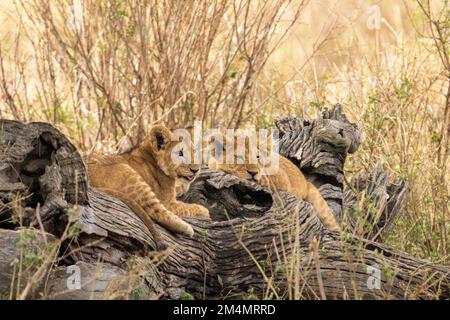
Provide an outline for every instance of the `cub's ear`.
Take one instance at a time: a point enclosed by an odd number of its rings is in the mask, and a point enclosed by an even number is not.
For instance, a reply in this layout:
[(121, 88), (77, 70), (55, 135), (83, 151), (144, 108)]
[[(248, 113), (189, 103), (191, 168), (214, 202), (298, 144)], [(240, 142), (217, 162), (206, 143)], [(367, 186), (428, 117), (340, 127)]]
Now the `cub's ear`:
[(158, 152), (163, 149), (168, 145), (171, 140), (171, 134), (170, 130), (163, 125), (155, 125), (150, 128), (149, 132), (149, 136), (150, 144), (152, 148), (155, 152)]

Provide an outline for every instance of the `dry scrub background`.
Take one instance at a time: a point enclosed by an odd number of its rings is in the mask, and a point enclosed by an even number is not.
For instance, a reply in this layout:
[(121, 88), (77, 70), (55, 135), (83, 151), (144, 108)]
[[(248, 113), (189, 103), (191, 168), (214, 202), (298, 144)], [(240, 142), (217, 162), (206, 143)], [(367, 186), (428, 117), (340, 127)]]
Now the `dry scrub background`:
[[(69, 136), (83, 152), (111, 152), (127, 143), (126, 135), (135, 143), (144, 135), (146, 125), (161, 118), (172, 126), (185, 126), (197, 119), (203, 120), (205, 127), (271, 126), (275, 117), (282, 115), (302, 115), (311, 117), (335, 103), (343, 103), (346, 113), (364, 132), (364, 142), (358, 152), (349, 158), (346, 169), (349, 176), (368, 170), (380, 161), (388, 171), (406, 178), (411, 190), (407, 207), (388, 239), (390, 244), (413, 255), (435, 261), (448, 262), (450, 232), (448, 154), (449, 147), (450, 43), (449, 2), (441, 0), (432, 1), (432, 18), (440, 21), (431, 27), (424, 11), (413, 0), (365, 1), (338, 0), (290, 1), (145, 1), (80, 1), (0, 0), (0, 117), (31, 121), (50, 121)], [(374, 5), (381, 9), (380, 30), (366, 26)]]

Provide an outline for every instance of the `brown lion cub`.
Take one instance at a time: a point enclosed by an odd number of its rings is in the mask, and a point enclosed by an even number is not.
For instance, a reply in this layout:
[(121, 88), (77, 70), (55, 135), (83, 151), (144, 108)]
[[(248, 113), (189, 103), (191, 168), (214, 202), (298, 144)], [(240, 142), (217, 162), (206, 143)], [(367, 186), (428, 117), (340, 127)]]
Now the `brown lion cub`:
[[(302, 172), (288, 159), (278, 154), (278, 169), (274, 174), (268, 175), (263, 174), (264, 168), (259, 162), (259, 155), (257, 158), (257, 163), (249, 163), (249, 156), (248, 143), (245, 143), (245, 156), (237, 155), (235, 142), (235, 160), (233, 164), (227, 164), (225, 163), (219, 164), (214, 157), (210, 158), (208, 165), (210, 169), (223, 171), (234, 175), (242, 179), (252, 180), (261, 185), (269, 187), (272, 192), (281, 191), (286, 191), (294, 195), (298, 198), (308, 202), (314, 207), (317, 215), (326, 227), (330, 230), (340, 232), (341, 229), (333, 213), (317, 188), (311, 182), (307, 181)], [(220, 143), (215, 144), (222, 148), (222, 150), (225, 154), (226, 148)], [(238, 164), (243, 162), (244, 159), (244, 164)]]
[[(171, 131), (162, 125), (155, 125), (150, 128), (148, 136), (141, 144), (128, 152), (123, 154), (94, 157), (87, 160), (88, 173), (91, 186), (101, 191), (112, 195), (120, 199), (134, 211), (143, 221), (153, 234), (154, 229), (150, 219), (153, 219), (173, 232), (193, 236), (194, 232), (192, 226), (185, 222), (180, 217), (192, 217), (209, 218), (209, 210), (201, 205), (184, 203), (176, 200), (175, 185), (177, 178), (183, 177), (191, 182), (199, 170), (199, 166), (182, 163), (178, 164), (173, 161), (172, 153), (176, 152), (182, 159), (185, 148), (175, 148), (180, 142), (171, 140)], [(156, 242), (161, 238), (154, 234)]]

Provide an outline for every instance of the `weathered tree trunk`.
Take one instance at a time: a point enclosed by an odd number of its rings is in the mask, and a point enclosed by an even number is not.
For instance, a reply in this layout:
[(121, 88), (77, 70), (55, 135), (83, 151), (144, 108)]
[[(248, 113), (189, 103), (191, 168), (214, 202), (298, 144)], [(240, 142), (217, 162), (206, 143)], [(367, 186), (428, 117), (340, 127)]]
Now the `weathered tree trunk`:
[[(38, 298), (40, 293), (49, 298), (178, 298), (187, 293), (199, 298), (252, 296), (286, 298), (442, 298), (450, 298), (449, 266), (433, 264), (415, 258), (374, 241), (381, 241), (403, 206), (407, 190), (406, 183), (397, 177), (391, 183), (380, 167), (367, 177), (358, 177), (352, 180), (350, 188), (344, 190), (343, 166), (348, 152), (355, 152), (360, 142), (360, 134), (356, 126), (348, 122), (338, 105), (320, 118), (309, 122), (298, 118), (285, 118), (276, 123), (281, 132), (280, 152), (299, 165), (306, 177), (315, 183), (348, 232), (340, 236), (326, 230), (312, 212), (311, 206), (287, 193), (272, 195), (263, 187), (227, 174), (205, 170), (192, 184), (189, 190), (180, 197), (183, 201), (203, 204), (210, 209), (212, 221), (188, 219), (196, 231), (194, 238), (175, 235), (157, 225), (170, 249), (162, 254), (154, 254), (155, 243), (144, 224), (120, 201), (89, 187), (83, 162), (75, 147), (58, 130), (45, 123), (26, 124), (6, 120), (0, 121), (0, 217), (0, 276), (0, 291), (4, 296), (24, 286), (20, 285), (11, 288), (15, 275), (15, 259), (21, 252), (16, 245), (23, 237), (23, 230), (6, 230), (16, 228), (20, 222), (10, 217), (19, 215), (22, 225), (34, 227), (33, 247), (65, 237), (59, 248), (56, 261), (25, 296)], [(80, 267), (81, 289), (69, 289), (66, 271), (73, 264)], [(367, 216), (359, 219), (355, 209), (363, 193), (378, 210), (367, 210)], [(66, 237), (66, 224), (73, 220), (78, 224), (79, 234), (71, 240)], [(366, 228), (364, 221), (372, 223), (374, 228)]]

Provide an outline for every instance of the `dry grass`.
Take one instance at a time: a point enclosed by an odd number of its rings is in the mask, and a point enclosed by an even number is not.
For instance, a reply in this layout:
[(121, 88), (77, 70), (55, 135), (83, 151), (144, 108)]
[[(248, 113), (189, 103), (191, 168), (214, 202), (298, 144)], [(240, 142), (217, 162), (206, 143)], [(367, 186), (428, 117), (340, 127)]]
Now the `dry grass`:
[[(294, 4), (289, 1), (272, 1), (261, 3), (259, 7), (250, 1), (227, 1), (197, 2), (163, 1), (132, 2), (118, 1), (51, 2), (42, 0), (30, 1), (15, 1), (14, 14), (18, 28), (16, 36), (8, 39), (2, 48), (5, 73), (3, 89), (8, 110), (15, 118), (26, 120), (38, 118), (66, 127), (69, 134), (77, 140), (82, 147), (90, 147), (107, 140), (117, 142), (125, 133), (134, 138), (142, 136), (149, 122), (162, 118), (171, 125), (189, 125), (197, 118), (212, 126), (238, 127), (242, 123), (252, 99), (255, 81), (278, 42), (296, 21), (303, 6), (302, 2)], [(273, 34), (288, 10), (292, 20), (281, 35)], [(29, 49), (31, 53), (13, 50), (17, 46)], [(29, 87), (31, 80), (37, 81), (33, 87)]]
[[(135, 142), (141, 137), (148, 123), (161, 119), (172, 125), (187, 125), (200, 118), (206, 127), (272, 126), (274, 117), (291, 114), (312, 117), (335, 102), (343, 103), (346, 113), (364, 132), (364, 141), (357, 153), (348, 159), (346, 169), (348, 176), (369, 170), (380, 161), (388, 171), (406, 178), (410, 188), (406, 211), (402, 213), (388, 240), (389, 244), (421, 258), (448, 263), (450, 251), (449, 175), (448, 171), (450, 83), (450, 48), (449, 2), (442, 0), (428, 1), (378, 1), (381, 12), (381, 29), (372, 31), (366, 24), (371, 1), (259, 1), (231, 0), (199, 2), (159, 1), (138, 2), (124, 1), (84, 1), (82, 7), (75, 1), (14, 0), (0, 2), (0, 7), (4, 7), (0, 48), (0, 118), (50, 121), (75, 141), (82, 151), (112, 151), (128, 136)], [(293, 298), (299, 292), (291, 292)]]

